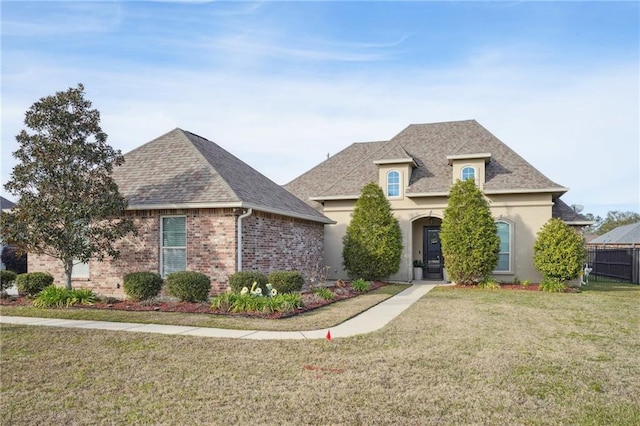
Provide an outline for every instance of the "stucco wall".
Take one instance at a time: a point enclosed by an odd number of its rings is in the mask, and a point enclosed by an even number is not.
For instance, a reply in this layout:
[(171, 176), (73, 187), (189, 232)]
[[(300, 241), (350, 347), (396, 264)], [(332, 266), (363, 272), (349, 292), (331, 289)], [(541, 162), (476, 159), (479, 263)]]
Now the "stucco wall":
[[(533, 265), (533, 245), (538, 231), (551, 217), (552, 202), (550, 194), (535, 193), (531, 194), (511, 194), (489, 195), (488, 198), (492, 215), (497, 220), (505, 220), (512, 224), (513, 244), (511, 264), (513, 269), (506, 273), (497, 273), (493, 276), (500, 281), (511, 281), (515, 275), (521, 280), (527, 279), (536, 283), (542, 278)], [(398, 218), (403, 236), (404, 249), (399, 272), (390, 279), (409, 282), (412, 278), (412, 260), (420, 257), (418, 251), (422, 249), (422, 227), (425, 223), (424, 218), (432, 217), (438, 219), (442, 218), (449, 198), (443, 196), (410, 198), (406, 196), (401, 199), (390, 200), (394, 215)], [(355, 201), (325, 201), (324, 214), (338, 223), (334, 225), (326, 225), (325, 230), (325, 263), (330, 266), (330, 279), (346, 278), (346, 274), (342, 267), (342, 239), (350, 221)]]

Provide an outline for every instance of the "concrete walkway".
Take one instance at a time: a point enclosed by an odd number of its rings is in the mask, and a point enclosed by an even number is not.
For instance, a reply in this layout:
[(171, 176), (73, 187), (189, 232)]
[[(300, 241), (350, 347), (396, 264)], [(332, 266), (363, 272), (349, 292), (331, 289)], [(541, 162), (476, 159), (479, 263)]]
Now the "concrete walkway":
[(333, 328), (305, 331), (275, 331), (241, 330), (154, 324), (144, 324), (100, 321), (78, 320), (26, 317), (0, 316), (0, 323), (75, 328), (123, 331), (208, 337), (266, 340), (311, 339), (325, 339), (329, 330), (332, 338), (347, 337), (369, 333), (382, 328), (437, 285), (431, 282), (424, 282), (416, 282), (407, 289)]

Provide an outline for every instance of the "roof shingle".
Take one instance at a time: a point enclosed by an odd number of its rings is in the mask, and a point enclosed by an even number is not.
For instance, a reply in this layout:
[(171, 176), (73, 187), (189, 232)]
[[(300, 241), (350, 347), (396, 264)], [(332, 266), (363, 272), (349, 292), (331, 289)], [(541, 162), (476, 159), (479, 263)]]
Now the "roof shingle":
[(354, 144), (302, 175), (285, 186), (289, 191), (306, 200), (312, 197), (335, 197), (358, 196), (362, 187), (369, 182), (378, 180), (378, 169), (374, 162), (393, 158), (403, 151), (412, 157), (417, 165), (414, 169), (407, 190), (407, 195), (449, 192), (452, 182), (451, 168), (448, 164), (447, 156), (491, 153), (491, 158), (486, 168), (485, 192), (498, 191), (509, 191), (546, 190), (558, 194), (566, 192), (566, 188), (559, 185), (549, 179), (474, 120), (410, 125), (389, 141)]
[(166, 208), (166, 206), (198, 206), (207, 207), (224, 205), (242, 207), (252, 207), (263, 210), (328, 223), (332, 223), (329, 219), (303, 202), (292, 194), (216, 144), (202, 137), (177, 128), (125, 154), (125, 164), (114, 169), (114, 177), (122, 194), (128, 201), (130, 208)]

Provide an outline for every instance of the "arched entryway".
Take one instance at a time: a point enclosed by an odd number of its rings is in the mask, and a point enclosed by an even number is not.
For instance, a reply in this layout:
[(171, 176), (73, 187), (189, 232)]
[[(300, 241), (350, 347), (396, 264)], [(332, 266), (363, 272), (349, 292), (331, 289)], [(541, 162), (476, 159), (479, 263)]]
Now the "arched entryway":
[(440, 239), (441, 218), (430, 215), (431, 216), (419, 217), (413, 220), (412, 225), (412, 237), (413, 257), (414, 261), (421, 261), (423, 265), (422, 275), (424, 280), (442, 280), (444, 276), (443, 272), (444, 264), (444, 259), (442, 255)]

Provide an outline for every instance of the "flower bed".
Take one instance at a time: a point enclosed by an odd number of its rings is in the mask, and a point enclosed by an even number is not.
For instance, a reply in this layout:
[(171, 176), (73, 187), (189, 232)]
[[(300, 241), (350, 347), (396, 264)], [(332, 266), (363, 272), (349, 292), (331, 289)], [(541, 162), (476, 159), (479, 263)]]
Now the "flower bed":
[[(100, 301), (90, 305), (78, 305), (72, 306), (67, 309), (98, 309), (132, 311), (147, 311), (193, 313), (220, 315), (245, 316), (277, 319), (289, 317), (328, 305), (337, 301), (348, 299), (363, 294), (353, 289), (349, 283), (341, 286), (325, 287), (335, 295), (332, 299), (325, 299), (316, 295), (311, 291), (305, 291), (301, 293), (303, 306), (295, 309), (291, 312), (285, 313), (276, 312), (267, 314), (259, 312), (244, 312), (234, 313), (212, 308), (209, 302), (194, 303), (162, 300), (144, 301), (139, 302), (128, 300), (114, 300)], [(21, 296), (16, 298), (15, 297), (0, 299), (0, 305), (17, 306), (33, 306), (33, 299)], [(369, 292), (387, 285), (385, 283), (377, 281), (372, 283)]]

